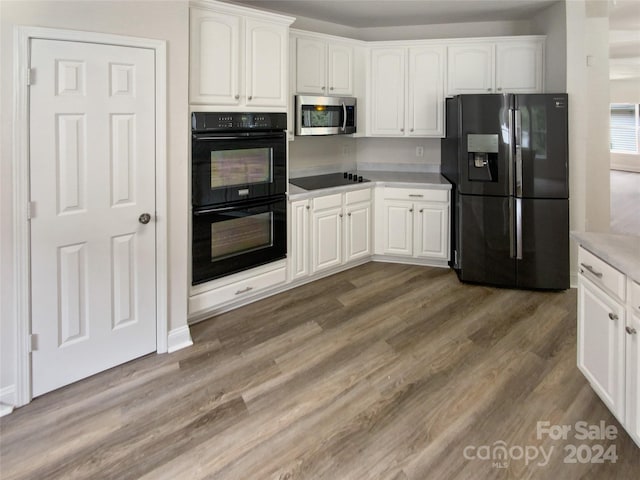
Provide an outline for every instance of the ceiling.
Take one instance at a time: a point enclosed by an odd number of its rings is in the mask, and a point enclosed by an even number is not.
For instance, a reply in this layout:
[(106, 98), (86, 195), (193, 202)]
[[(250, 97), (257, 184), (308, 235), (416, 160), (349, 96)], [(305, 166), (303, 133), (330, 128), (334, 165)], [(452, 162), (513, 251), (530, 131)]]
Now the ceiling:
[(386, 0), (235, 0), (234, 3), (286, 13), (295, 16), (301, 16), (356, 28), (400, 26), (511, 20), (524, 20), (554, 3), (558, 0)]
[[(537, 13), (557, 2), (559, 0), (226, 0), (239, 4), (328, 22), (353, 28), (406, 26), (491, 21), (508, 21), (527, 20)], [(612, 79), (640, 78), (640, 0), (608, 0), (608, 7), (610, 26), (610, 70)], [(601, 7), (604, 0), (586, 0), (596, 3)]]

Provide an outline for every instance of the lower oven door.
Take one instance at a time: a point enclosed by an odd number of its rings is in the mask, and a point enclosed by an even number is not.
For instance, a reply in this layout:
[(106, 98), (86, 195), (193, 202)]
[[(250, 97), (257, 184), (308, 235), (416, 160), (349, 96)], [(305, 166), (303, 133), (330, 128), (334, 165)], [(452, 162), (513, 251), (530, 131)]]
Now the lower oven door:
[(286, 196), (279, 196), (255, 201), (207, 208), (199, 208), (193, 210), (192, 265), (192, 285), (198, 284), (261, 265), (286, 257)]

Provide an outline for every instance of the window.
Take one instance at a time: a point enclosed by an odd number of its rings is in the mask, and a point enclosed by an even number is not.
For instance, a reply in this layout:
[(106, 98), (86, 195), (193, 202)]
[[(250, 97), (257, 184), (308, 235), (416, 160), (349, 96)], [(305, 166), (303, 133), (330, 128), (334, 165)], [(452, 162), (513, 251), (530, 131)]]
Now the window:
[(610, 151), (617, 153), (629, 153), (638, 154), (639, 124), (639, 105), (635, 104), (611, 104), (610, 117)]

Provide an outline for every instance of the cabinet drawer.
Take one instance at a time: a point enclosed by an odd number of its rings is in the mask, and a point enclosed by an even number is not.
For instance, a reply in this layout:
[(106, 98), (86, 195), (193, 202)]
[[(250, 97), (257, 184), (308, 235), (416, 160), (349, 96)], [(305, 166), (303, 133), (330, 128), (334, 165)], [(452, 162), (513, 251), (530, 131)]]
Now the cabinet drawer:
[(342, 206), (342, 194), (338, 193), (338, 194), (327, 195), (321, 197), (313, 198), (313, 209), (317, 210), (340, 207)]
[(598, 257), (580, 246), (578, 260), (580, 273), (597, 285), (606, 289), (615, 295), (621, 300), (625, 301), (625, 286), (626, 278), (624, 274), (614, 268)]
[(260, 291), (269, 287), (273, 287), (286, 281), (286, 267), (283, 267), (234, 282), (194, 295), (189, 298), (189, 311), (191, 314), (206, 310), (225, 303), (236, 300), (241, 300), (245, 297), (249, 297)]
[(449, 191), (444, 189), (416, 189), (394, 188), (385, 188), (384, 193), (384, 198), (387, 199), (406, 200), (413, 201), (423, 201), (446, 202), (449, 200)]
[(371, 200), (371, 189), (364, 189), (362, 190), (352, 191), (345, 193), (345, 204), (349, 205), (362, 202), (367, 202)]
[(629, 280), (630, 291), (629, 294), (630, 304), (633, 310), (636, 314), (640, 315), (640, 284), (639, 284), (632, 280)]

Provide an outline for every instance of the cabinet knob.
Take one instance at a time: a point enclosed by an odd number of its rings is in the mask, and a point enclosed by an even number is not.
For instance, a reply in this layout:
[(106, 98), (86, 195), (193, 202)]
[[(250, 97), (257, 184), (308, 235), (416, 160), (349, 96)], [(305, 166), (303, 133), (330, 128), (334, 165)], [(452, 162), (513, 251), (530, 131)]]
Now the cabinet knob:
[(334, 87), (330, 87), (330, 90), (333, 91), (334, 89)]
[(400, 131), (403, 132), (404, 132), (404, 128), (401, 128)]
[(341, 212), (339, 215), (340, 219), (341, 218), (344, 216)]
[(409, 212), (413, 212), (414, 211), (412, 207), (410, 210), (409, 208)]
[(248, 96), (248, 100), (252, 100), (253, 97), (252, 96)]
[(637, 333), (636, 329), (632, 327), (628, 326), (627, 325), (625, 329), (628, 334), (633, 335)]
[(493, 90), (490, 88), (488, 88), (487, 91), (490, 92)]
[(410, 132), (414, 132), (414, 128), (412, 128), (411, 127)]
[(233, 97), (237, 100), (240, 98), (239, 94), (237, 94)]
[(618, 320), (619, 316), (613, 313), (609, 313), (608, 315), (611, 320)]
[(420, 209), (419, 212), (419, 213), (423, 213), (424, 211), (424, 209)]
[(350, 217), (352, 215), (350, 211), (347, 215)]
[(497, 91), (502, 91), (502, 88), (497, 88)]
[(306, 209), (309, 210), (310, 208), (309, 204), (308, 206), (307, 204)]
[(325, 86), (322, 86), (321, 89), (322, 90), (324, 91), (326, 88)]

